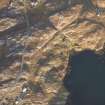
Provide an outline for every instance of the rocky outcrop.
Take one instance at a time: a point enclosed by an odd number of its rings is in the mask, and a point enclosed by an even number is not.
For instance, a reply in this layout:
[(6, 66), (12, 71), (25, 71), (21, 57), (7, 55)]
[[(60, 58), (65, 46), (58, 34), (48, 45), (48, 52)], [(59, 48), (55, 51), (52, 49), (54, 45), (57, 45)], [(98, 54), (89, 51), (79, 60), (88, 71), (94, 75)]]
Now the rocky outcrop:
[(8, 50), (6, 43), (6, 41), (4, 40), (0, 40), (0, 59), (2, 60), (6, 55), (8, 51), (7, 48)]

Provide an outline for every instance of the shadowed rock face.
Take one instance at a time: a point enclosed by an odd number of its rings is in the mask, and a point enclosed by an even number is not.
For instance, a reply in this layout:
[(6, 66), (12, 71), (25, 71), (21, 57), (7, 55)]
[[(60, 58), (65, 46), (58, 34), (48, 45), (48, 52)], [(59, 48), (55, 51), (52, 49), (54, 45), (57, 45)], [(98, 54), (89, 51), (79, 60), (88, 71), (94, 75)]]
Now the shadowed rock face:
[[(71, 56), (69, 60), (70, 60), (69, 64), (70, 68), (68, 68), (68, 71), (64, 79), (64, 85), (69, 92), (72, 94), (68, 96), (68, 97), (66, 105), (72, 105), (69, 102), (71, 96), (72, 104), (75, 105), (105, 105), (105, 70), (104, 55), (99, 55), (97, 54), (93, 51), (89, 50), (85, 50), (85, 51), (80, 52)], [(70, 71), (71, 68), (71, 73)]]

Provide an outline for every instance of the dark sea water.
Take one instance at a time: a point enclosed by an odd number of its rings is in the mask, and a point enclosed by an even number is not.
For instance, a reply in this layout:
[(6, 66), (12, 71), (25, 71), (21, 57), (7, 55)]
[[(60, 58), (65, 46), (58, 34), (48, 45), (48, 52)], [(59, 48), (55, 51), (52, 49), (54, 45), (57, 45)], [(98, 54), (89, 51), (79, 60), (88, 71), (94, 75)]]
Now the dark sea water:
[[(65, 88), (69, 91), (70, 95), (69, 95), (67, 100), (66, 105), (105, 105), (105, 55), (99, 55), (94, 52), (94, 51), (89, 50), (85, 50), (74, 54), (71, 56), (70, 57), (68, 67), (69, 65), (67, 73), (65, 76), (64, 80), (64, 84)], [(72, 104), (70, 103), (69, 102), (70, 98), (72, 100)]]

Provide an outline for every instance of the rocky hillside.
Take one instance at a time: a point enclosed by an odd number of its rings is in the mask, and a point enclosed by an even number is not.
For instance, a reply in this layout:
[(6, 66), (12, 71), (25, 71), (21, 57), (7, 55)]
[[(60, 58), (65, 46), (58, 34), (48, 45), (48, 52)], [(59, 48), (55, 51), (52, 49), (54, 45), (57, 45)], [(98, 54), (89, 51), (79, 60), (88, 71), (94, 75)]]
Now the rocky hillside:
[[(97, 15), (96, 11), (83, 7), (86, 7), (82, 1), (83, 0), (74, 0), (73, 4), (69, 1), (69, 5), (63, 1), (55, 0), (47, 0), (44, 2), (40, 2), (39, 1), (40, 5), (34, 2), (28, 3), (17, 2), (13, 0), (9, 6), (1, 9), (0, 14), (0, 105), (40, 105), (65, 105), (68, 93), (64, 87), (62, 81), (65, 75), (68, 62), (68, 58), (72, 51), (81, 51), (85, 49), (90, 49), (94, 50), (98, 52), (102, 52), (105, 40), (105, 13), (103, 12)], [(25, 85), (29, 90), (26, 95), (21, 95)], [(98, 2), (99, 7), (105, 7), (105, 2)], [(94, 0), (93, 4), (96, 5), (96, 0)]]

